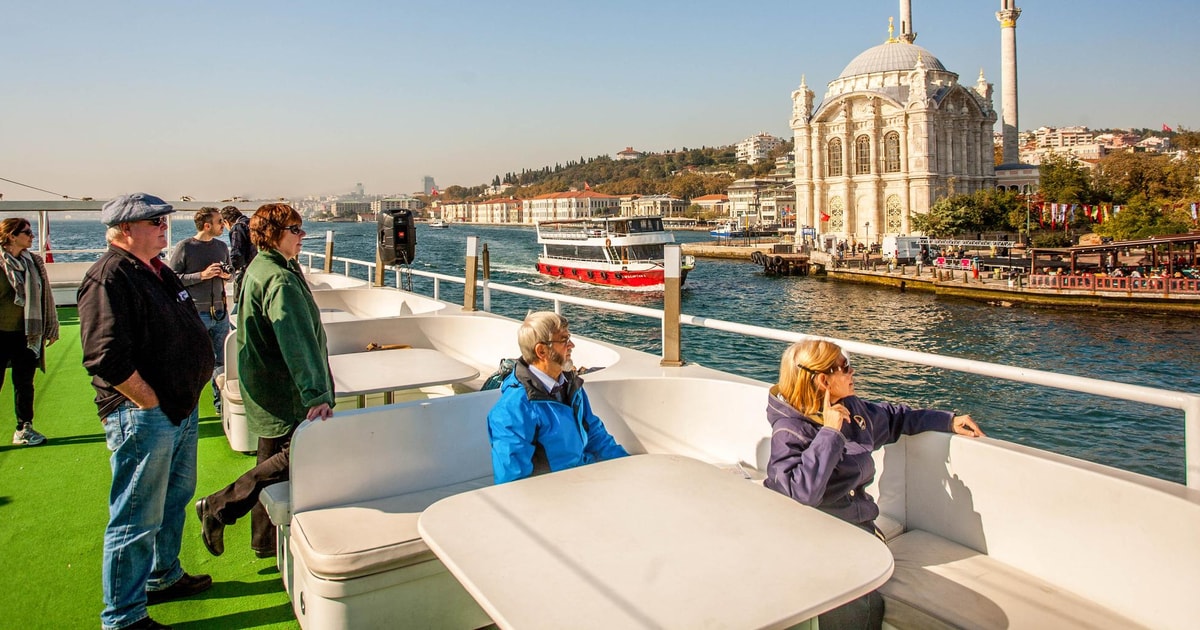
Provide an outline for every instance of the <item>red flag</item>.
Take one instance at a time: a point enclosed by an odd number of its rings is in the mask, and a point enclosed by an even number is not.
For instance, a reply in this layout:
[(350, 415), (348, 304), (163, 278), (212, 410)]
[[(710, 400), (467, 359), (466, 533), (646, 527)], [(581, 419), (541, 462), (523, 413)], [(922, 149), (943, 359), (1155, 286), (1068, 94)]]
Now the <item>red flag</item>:
[(431, 189), (431, 196), (437, 197), (439, 193), (435, 185)]
[(1167, 125), (1166, 123), (1162, 124), (1162, 131), (1167, 132), (1173, 132), (1172, 128)]
[(51, 251), (49, 229), (48, 224), (46, 227), (46, 241), (44, 244), (44, 262), (53, 263), (54, 259), (53, 255)]
[(591, 189), (590, 185), (586, 180), (584, 183), (584, 190), (586, 191), (590, 191)]
[(821, 216), (821, 221), (824, 222), (828, 222), (831, 218), (832, 217), (823, 211), (822, 210), (820, 214)]

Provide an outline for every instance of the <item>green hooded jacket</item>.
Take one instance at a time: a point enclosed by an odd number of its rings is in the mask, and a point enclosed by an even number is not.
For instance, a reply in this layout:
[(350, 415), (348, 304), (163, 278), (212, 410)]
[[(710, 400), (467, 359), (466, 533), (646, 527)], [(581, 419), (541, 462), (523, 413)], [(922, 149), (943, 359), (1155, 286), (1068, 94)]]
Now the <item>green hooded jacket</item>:
[(258, 435), (264, 437), (281, 437), (306, 418), (307, 410), (322, 403), (334, 404), (334, 386), (328, 363), (328, 352), (319, 310), (296, 261), (288, 261), (277, 250), (262, 250), (246, 269), (239, 298), (237, 336), (239, 379), (249, 427)]

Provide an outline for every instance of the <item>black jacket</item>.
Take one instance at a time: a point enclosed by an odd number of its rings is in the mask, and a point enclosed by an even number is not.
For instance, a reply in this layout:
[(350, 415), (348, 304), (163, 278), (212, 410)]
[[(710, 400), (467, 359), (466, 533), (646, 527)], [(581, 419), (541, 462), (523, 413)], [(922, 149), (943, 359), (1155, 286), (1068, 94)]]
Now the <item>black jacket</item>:
[(128, 251), (110, 245), (109, 249), (86, 273), (78, 293), (78, 303), (84, 366), (93, 379), (99, 416), (104, 418), (127, 399), (111, 385), (124, 382), (136, 371), (155, 392), (165, 415), (178, 425), (196, 407), (199, 395), (213, 375), (214, 357), (208, 334), (188, 293), (172, 270), (164, 264), (160, 268), (161, 278)]
[(257, 250), (250, 238), (249, 231), (249, 218), (242, 216), (230, 227), (229, 233), (230, 247), (230, 262), (235, 271), (240, 271), (246, 268), (256, 255)]

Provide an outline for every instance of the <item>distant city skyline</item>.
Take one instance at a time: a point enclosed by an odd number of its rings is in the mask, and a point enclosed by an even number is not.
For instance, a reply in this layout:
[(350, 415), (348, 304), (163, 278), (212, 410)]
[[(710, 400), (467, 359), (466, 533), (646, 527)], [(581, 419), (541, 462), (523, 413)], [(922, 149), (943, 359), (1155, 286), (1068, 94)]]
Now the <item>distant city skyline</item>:
[[(0, 56), (12, 60), (0, 75), (0, 176), (73, 197), (104, 198), (134, 190), (199, 199), (298, 197), (350, 193), (360, 182), (367, 195), (413, 193), (428, 174), (440, 187), (487, 185), (495, 176), (634, 148), (645, 152), (733, 144), (763, 131), (789, 139), (790, 96), (804, 75), (820, 101), (826, 86), (858, 53), (887, 39), (888, 17), (899, 18), (897, 0), (863, 0), (845, 3), (769, 2), (738, 9), (709, 0), (575, 4), (535, 0), (508, 5), (478, 2), (360, 4), (323, 2), (91, 3), (70, 0), (50, 3), (8, 3)], [(1200, 126), (1200, 84), (1192, 79), (1200, 44), (1191, 32), (1200, 17), (1200, 4), (1187, 0), (1151, 0), (1146, 2), (1017, 0), (1023, 12), (1017, 26), (1021, 130), (1047, 126), (1131, 127)], [(997, 89), (993, 105), (1000, 111), (1000, 1), (912, 0), (916, 41), (972, 86), (981, 68)], [(56, 198), (0, 181), (5, 200)]]

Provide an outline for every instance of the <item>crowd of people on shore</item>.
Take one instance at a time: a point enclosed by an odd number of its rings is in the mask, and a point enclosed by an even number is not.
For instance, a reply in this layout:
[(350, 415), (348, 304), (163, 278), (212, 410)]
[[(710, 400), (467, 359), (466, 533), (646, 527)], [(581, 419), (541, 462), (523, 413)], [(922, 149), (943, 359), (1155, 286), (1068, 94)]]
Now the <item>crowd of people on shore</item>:
[[(321, 315), (297, 261), (305, 232), (300, 214), (284, 203), (265, 204), (247, 219), (235, 208), (203, 208), (194, 215), (196, 235), (177, 244), (165, 261), (167, 223), (175, 208), (156, 196), (138, 192), (108, 201), (100, 214), (109, 248), (87, 271), (77, 294), (84, 367), (91, 377), (112, 471), (108, 521), (102, 540), (103, 629), (166, 629), (150, 616), (148, 606), (198, 594), (212, 587), (212, 576), (187, 573), (179, 559), (188, 505), (192, 505), (201, 525), (201, 543), (215, 557), (224, 554), (224, 529), (250, 513), (253, 552), (262, 559), (276, 555), (275, 529), (258, 500), (262, 488), (288, 478), (291, 437), (301, 422), (331, 419), (335, 395)], [(791, 345), (782, 355), (778, 381), (769, 391), (765, 411), (772, 433), (765, 486), (874, 534), (878, 508), (865, 490), (876, 474), (870, 454), (904, 435), (933, 430), (974, 437), (984, 435), (969, 415), (860, 400), (855, 394), (855, 369), (842, 349), (830, 341), (812, 339)], [(555, 312), (532, 312), (516, 332), (520, 355), (505, 374), (494, 375), (502, 394), (487, 419), (496, 484), (629, 455), (592, 410), (580, 373), (571, 359), (574, 346), (567, 320)], [(12, 369), (17, 401), (17, 444), (37, 445), (47, 439), (33, 430), (33, 371), (45, 362), (45, 348), (58, 339), (58, 323), (43, 262), (29, 250), (33, 234), (26, 219), (0, 221), (6, 273), (0, 276), (0, 355)], [(225, 360), (235, 360), (249, 428), (259, 437), (256, 465), (223, 488), (196, 500), (199, 399), (207, 387), (220, 411)], [(819, 616), (822, 627), (880, 627), (884, 602), (875, 592)], [(231, 316), (236, 316), (236, 358), (222, 356)], [(217, 238), (229, 228), (231, 246)], [(231, 301), (226, 284), (236, 287)]]

